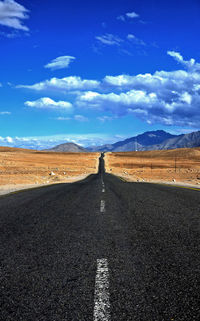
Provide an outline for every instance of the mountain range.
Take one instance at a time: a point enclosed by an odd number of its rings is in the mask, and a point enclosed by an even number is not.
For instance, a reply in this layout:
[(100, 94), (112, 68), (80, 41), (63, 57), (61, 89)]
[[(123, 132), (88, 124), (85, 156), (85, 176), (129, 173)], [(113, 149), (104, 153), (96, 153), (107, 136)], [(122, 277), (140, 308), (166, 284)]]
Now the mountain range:
[(84, 148), (76, 144), (72, 143), (65, 143), (54, 147), (47, 151), (60, 152), (117, 152), (134, 151), (157, 150), (161, 150), (181, 148), (185, 148), (200, 147), (200, 131), (189, 133), (190, 134), (173, 135), (162, 130), (155, 131), (149, 131), (139, 135), (111, 144), (104, 145)]
[(177, 136), (168, 133), (162, 130), (156, 130), (158, 131), (154, 131), (146, 132), (135, 137), (133, 137), (117, 142), (113, 144), (94, 147), (90, 148), (91, 147), (87, 148), (91, 151), (102, 151), (109, 152), (107, 151), (121, 152), (128, 151), (145, 150), (149, 146), (157, 144), (158, 145), (165, 141), (165, 140), (176, 137)]

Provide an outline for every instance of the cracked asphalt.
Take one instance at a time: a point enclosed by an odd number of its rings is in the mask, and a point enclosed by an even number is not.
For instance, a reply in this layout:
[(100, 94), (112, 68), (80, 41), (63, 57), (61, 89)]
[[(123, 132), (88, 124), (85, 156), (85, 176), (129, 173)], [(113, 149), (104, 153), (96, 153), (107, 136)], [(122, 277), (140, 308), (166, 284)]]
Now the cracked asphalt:
[[(104, 258), (108, 261), (109, 275), (110, 321), (200, 321), (200, 192), (196, 191), (161, 185), (142, 183), (127, 183), (114, 176), (104, 172), (104, 161), (102, 155), (99, 166), (99, 173), (79, 182), (68, 184), (59, 184), (0, 197), (0, 320), (5, 321), (93, 321), (94, 305), (95, 279), (98, 259)], [(105, 205), (104, 212), (100, 211), (102, 199)], [(105, 185), (105, 192), (102, 194), (102, 179)]]

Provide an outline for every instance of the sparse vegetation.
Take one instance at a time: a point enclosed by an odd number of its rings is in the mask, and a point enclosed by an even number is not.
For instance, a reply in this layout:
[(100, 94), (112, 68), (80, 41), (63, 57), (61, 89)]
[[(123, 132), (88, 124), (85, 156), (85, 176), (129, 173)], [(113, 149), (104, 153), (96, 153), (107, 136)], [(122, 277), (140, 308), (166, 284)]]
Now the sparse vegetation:
[(123, 176), (130, 180), (137, 181), (139, 180), (144, 181), (151, 181), (155, 180), (191, 183), (192, 184), (200, 184), (200, 148), (193, 148), (189, 149), (181, 149), (157, 151), (131, 152), (107, 153), (105, 158), (106, 162), (106, 171), (118, 175)]
[[(98, 163), (99, 153), (59, 153), (41, 152), (14, 148), (2, 147), (0, 149), (0, 185), (17, 184), (46, 184), (54, 182), (61, 182), (68, 181), (85, 176), (89, 174), (96, 173), (98, 169)], [(54, 172), (54, 176), (50, 174)]]

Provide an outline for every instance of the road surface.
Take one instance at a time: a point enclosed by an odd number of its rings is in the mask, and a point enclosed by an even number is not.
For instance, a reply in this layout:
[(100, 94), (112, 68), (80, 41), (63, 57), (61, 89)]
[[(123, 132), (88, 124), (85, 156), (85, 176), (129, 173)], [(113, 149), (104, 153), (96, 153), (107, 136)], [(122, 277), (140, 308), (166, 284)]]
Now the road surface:
[(104, 173), (103, 155), (100, 160), (99, 173), (79, 182), (71, 184), (59, 184), (0, 197), (0, 320), (7, 321), (128, 321), (200, 321), (200, 193), (196, 191), (146, 183), (127, 183), (112, 175)]

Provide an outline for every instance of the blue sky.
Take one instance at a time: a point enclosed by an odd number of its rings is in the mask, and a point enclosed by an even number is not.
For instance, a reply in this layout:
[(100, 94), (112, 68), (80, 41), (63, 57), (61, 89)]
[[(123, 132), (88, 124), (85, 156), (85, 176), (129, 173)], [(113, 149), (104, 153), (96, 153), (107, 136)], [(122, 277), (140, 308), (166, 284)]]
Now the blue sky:
[(0, 0), (0, 145), (39, 148), (46, 148), (67, 141), (72, 141), (85, 146), (113, 142), (150, 130), (162, 129), (174, 133), (185, 133), (200, 130), (200, 44), (199, 40), (200, 20), (200, 0), (183, 1), (174, 0), (112, 1), (53, 1), (23, 0), (25, 1)]

